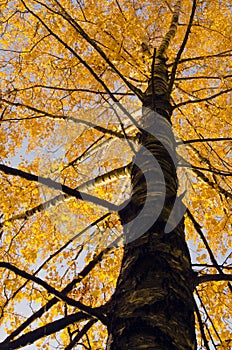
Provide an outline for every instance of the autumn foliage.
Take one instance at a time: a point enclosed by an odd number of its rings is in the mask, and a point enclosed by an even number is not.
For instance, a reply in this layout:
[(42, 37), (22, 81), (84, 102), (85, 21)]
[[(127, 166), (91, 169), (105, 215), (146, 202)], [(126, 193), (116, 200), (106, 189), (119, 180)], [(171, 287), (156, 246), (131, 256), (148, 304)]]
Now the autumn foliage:
[[(13, 0), (0, 3), (0, 85), (1, 91), (0, 130), (0, 213), (1, 221), (0, 274), (1, 278), (0, 295), (0, 349), (17, 349), (33, 343), (28, 349), (105, 349), (107, 336), (107, 323), (105, 311), (116, 286), (123, 250), (122, 227), (117, 213), (130, 197), (130, 168), (139, 138), (139, 123), (144, 92), (151, 77), (154, 49), (158, 49), (170, 26), (176, 1), (151, 1), (123, 0), (103, 1), (81, 0)], [(177, 30), (169, 45), (166, 56), (171, 84), (172, 123), (177, 143), (179, 184), (178, 195), (182, 195), (187, 209), (185, 213), (185, 233), (196, 277), (195, 297), (196, 331), (199, 349), (231, 349), (231, 254), (230, 250), (232, 181), (231, 148), (232, 34), (231, 30), (232, 4), (230, 0), (182, 0)]]

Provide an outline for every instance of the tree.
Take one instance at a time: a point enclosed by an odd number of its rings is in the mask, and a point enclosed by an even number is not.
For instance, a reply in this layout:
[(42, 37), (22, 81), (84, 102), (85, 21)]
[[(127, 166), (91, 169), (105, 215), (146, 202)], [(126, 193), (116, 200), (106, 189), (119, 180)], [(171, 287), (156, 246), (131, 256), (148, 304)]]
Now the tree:
[(231, 129), (230, 113), (232, 40), (230, 26), (232, 5), (230, 1), (203, 0), (151, 1), (143, 2), (122, 0), (94, 2), (90, 0), (62, 1), (15, 0), (1, 4), (1, 162), (0, 166), (1, 196), (1, 321), (3, 334), (0, 349), (17, 349), (32, 344), (33, 348), (90, 349), (230, 349), (231, 261), (228, 245), (231, 226), (231, 170), (230, 161)]

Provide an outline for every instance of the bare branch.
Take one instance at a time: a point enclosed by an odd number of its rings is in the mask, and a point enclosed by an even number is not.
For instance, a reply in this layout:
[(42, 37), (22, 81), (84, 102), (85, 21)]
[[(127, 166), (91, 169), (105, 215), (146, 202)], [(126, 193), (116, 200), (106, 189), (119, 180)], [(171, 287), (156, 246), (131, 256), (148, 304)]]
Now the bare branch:
[[(199, 263), (194, 263), (196, 264), (192, 264), (192, 266), (200, 267), (209, 268), (216, 268), (213, 264)], [(221, 265), (217, 265), (220, 266), (224, 271), (224, 269), (227, 270), (232, 270), (232, 266), (225, 265), (219, 264)]]
[(203, 76), (197, 75), (199, 76), (192, 76), (180, 77), (176, 77), (175, 80), (177, 81), (186, 80), (190, 80), (201, 79), (199, 80), (206, 79), (219, 80), (223, 80), (229, 78), (231, 78), (232, 76), (232, 75), (218, 76)]
[(206, 142), (227, 141), (232, 141), (232, 138), (230, 137), (220, 137), (216, 138), (201, 138), (197, 139), (183, 140), (179, 142), (176, 142), (177, 147), (179, 145), (185, 144), (198, 143), (198, 142), (201, 143)]
[(198, 285), (202, 283), (216, 281), (232, 281), (232, 275), (230, 274), (221, 273), (219, 274), (210, 274), (199, 276), (197, 277), (195, 281), (196, 285)]
[(14, 341), (9, 342), (3, 341), (5, 342), (0, 343), (0, 349), (2, 350), (17, 349), (31, 344), (40, 339), (44, 337), (55, 333), (63, 329), (69, 325), (74, 323), (75, 322), (86, 320), (90, 318), (88, 314), (82, 312), (78, 312), (73, 314), (72, 314), (60, 319), (56, 321), (51, 322), (41, 327), (40, 327), (33, 331), (31, 331), (23, 335), (19, 338)]

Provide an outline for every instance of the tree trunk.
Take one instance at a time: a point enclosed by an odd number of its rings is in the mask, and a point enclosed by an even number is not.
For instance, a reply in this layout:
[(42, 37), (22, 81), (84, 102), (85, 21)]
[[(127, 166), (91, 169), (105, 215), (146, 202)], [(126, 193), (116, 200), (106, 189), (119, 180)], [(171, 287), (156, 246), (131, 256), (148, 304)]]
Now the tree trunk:
[(168, 92), (168, 77), (165, 58), (159, 57), (155, 62), (153, 77), (148, 86), (143, 103), (143, 124), (141, 128), (141, 147), (134, 157), (131, 175), (132, 189), (132, 197), (130, 203), (120, 213), (122, 223), (124, 227), (125, 246), (121, 269), (115, 292), (112, 298), (112, 309), (109, 319), (107, 350), (137, 350), (141, 349), (174, 350), (192, 350), (196, 348), (193, 294), (193, 273), (191, 268), (190, 255), (185, 241), (184, 228), (184, 220), (178, 215), (178, 205), (174, 205), (177, 194), (177, 183), (175, 153), (175, 142), (171, 127), (171, 109)]

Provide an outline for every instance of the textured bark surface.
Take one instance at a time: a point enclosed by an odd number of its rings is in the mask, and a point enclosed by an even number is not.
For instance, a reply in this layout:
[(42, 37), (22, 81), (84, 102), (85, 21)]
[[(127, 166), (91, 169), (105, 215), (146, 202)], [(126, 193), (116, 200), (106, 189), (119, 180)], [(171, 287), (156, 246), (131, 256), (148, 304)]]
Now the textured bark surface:
[[(188, 249), (185, 240), (183, 218), (177, 226), (172, 222), (174, 229), (168, 232), (165, 228), (176, 198), (177, 190), (177, 180), (175, 164), (175, 143), (170, 121), (171, 109), (167, 93), (168, 85), (168, 78), (165, 59), (159, 58), (156, 62), (154, 72), (155, 94), (152, 98), (153, 87), (149, 84), (144, 102), (143, 121), (143, 128), (141, 128), (141, 147), (135, 157), (131, 174), (132, 188), (132, 198), (130, 203), (121, 213), (121, 221), (124, 226), (125, 242), (125, 248), (121, 270), (115, 293), (112, 299), (112, 311), (110, 316), (109, 335), (107, 349), (112, 350), (152, 349), (167, 350), (173, 349), (186, 350), (195, 349), (195, 331), (193, 307), (193, 277)], [(151, 111), (155, 107), (158, 114)], [(158, 163), (156, 167), (154, 164), (154, 158)], [(163, 175), (165, 182), (161, 181)], [(174, 215), (171, 220), (176, 220)], [(140, 213), (140, 219), (136, 220)]]

